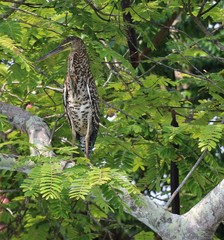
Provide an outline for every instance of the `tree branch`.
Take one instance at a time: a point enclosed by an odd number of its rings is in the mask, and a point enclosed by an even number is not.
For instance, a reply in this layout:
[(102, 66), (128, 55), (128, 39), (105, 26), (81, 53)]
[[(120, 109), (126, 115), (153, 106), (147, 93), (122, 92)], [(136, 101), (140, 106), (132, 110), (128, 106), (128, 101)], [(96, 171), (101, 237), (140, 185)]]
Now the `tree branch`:
[[(200, 16), (201, 16), (209, 11), (219, 3), (219, 1), (217, 1), (214, 5), (202, 13), (200, 13), (200, 10), (197, 16), (194, 16), (194, 15), (191, 11), (189, 6), (188, 10), (194, 22), (203, 33), (206, 37), (212, 37), (213, 35), (203, 24), (200, 18)], [(220, 50), (224, 51), (224, 46), (220, 41), (211, 39), (211, 43), (212, 42), (220, 48)]]
[[(217, 5), (219, 4), (220, 0), (218, 0), (214, 2), (214, 4), (204, 11), (203, 12), (204, 6), (205, 4), (203, 4), (197, 16), (200, 17), (211, 10)], [(206, 3), (206, 1), (204, 2)]]
[[(224, 200), (223, 202), (224, 196), (224, 180), (222, 180), (213, 190), (196, 205), (181, 217), (186, 220), (188, 224), (188, 226), (186, 226), (186, 230), (190, 230), (193, 226), (194, 229), (200, 227), (201, 233), (201, 238), (197, 238), (200, 239), (212, 239), (213, 236), (218, 226), (224, 218)], [(188, 238), (191, 239), (193, 238)]]
[(33, 161), (28, 161), (21, 166), (18, 162), (15, 156), (5, 155), (0, 155), (0, 169), (4, 170), (15, 171), (22, 172), (28, 174), (30, 171), (35, 165)]
[(125, 10), (131, 7), (131, 1), (129, 0), (122, 0), (121, 5), (122, 5), (123, 15), (123, 19), (125, 24), (126, 22), (126, 37), (128, 45), (129, 51), (130, 61), (133, 67), (136, 68), (138, 67), (139, 63), (138, 43), (136, 32), (134, 28), (134, 25), (131, 14), (130, 12), (125, 12)]
[(157, 233), (161, 236), (163, 240), (169, 240), (173, 239), (178, 240), (211, 240), (213, 237), (218, 226), (224, 218), (224, 200), (224, 179), (219, 185), (215, 187), (212, 191), (190, 210), (186, 213), (180, 216), (169, 212), (162, 207), (153, 202), (148, 196), (140, 195), (136, 200), (127, 193), (127, 191), (123, 190), (124, 194), (120, 196), (123, 202), (125, 202), (127, 206), (126, 212), (133, 216)]
[(186, 176), (179, 186), (178, 187), (173, 193), (166, 205), (166, 208), (168, 208), (171, 203), (174, 199), (177, 194), (178, 194), (180, 190), (184, 185), (189, 178), (196, 169), (200, 163), (203, 159), (207, 152), (207, 147), (203, 152), (202, 154), (197, 161), (191, 170)]
[(18, 107), (2, 102), (0, 102), (0, 113), (1, 113), (7, 116), (8, 120), (10, 123), (12, 125), (17, 129), (27, 134), (29, 138), (29, 143), (34, 146), (30, 147), (30, 151), (32, 156), (39, 156), (41, 155), (49, 157), (53, 157), (55, 156), (54, 151), (50, 150), (51, 146), (50, 141), (50, 132), (48, 127), (46, 123), (40, 118), (36, 116), (34, 116), (30, 113)]

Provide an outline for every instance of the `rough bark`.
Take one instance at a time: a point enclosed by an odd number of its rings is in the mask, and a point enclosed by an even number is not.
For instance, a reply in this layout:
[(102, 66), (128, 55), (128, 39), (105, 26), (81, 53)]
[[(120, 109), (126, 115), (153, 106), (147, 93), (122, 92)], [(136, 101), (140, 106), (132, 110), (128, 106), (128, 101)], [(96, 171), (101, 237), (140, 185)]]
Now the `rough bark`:
[(138, 202), (140, 202), (140, 206), (127, 192), (124, 191), (124, 195), (121, 195), (122, 200), (125, 202), (128, 207), (126, 211), (133, 216), (157, 233), (161, 236), (163, 240), (208, 240), (212, 240), (218, 226), (224, 218), (224, 180), (219, 184), (206, 196), (196, 205), (190, 210), (186, 213), (182, 215), (173, 214), (163, 209), (163, 207), (159, 206), (155, 203), (148, 197), (142, 195), (138, 197)]
[(7, 116), (9, 123), (15, 127), (17, 129), (25, 133), (29, 136), (29, 143), (31, 144), (30, 151), (32, 156), (39, 156), (41, 155), (49, 157), (53, 157), (55, 156), (54, 152), (49, 148), (51, 148), (50, 133), (49, 129), (46, 123), (40, 118), (36, 116), (34, 116), (30, 113), (18, 107), (2, 102), (0, 102), (0, 113), (1, 113)]

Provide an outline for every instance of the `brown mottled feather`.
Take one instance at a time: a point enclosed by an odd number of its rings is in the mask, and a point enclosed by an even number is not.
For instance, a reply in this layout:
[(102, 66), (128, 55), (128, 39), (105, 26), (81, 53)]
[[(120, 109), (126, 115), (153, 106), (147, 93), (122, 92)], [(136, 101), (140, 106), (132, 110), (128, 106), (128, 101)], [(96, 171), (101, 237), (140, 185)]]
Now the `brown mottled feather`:
[(78, 139), (81, 148), (83, 152), (85, 152), (86, 157), (88, 157), (92, 150), (94, 146), (96, 139), (98, 131), (99, 125), (99, 105), (97, 89), (94, 80), (93, 76), (90, 70), (88, 57), (86, 49), (84, 44), (82, 40), (76, 37), (71, 37), (73, 38), (66, 40), (71, 42), (72, 49), (69, 55), (68, 60), (67, 75), (64, 82), (64, 104), (65, 108), (72, 130), (73, 137)]

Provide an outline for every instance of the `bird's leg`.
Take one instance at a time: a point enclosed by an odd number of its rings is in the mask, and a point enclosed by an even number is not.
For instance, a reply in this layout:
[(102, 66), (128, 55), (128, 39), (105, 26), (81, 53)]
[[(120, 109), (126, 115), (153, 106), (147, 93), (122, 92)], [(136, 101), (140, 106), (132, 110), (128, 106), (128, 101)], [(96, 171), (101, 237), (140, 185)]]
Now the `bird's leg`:
[(90, 132), (90, 118), (88, 118), (87, 129), (87, 130), (85, 138), (85, 146), (86, 144), (85, 149), (85, 157), (88, 158), (88, 152), (89, 146)]
[[(75, 144), (76, 136), (76, 132), (75, 132), (73, 124), (72, 125), (72, 148), (74, 148)], [(74, 157), (74, 153), (71, 154), (71, 159), (75, 158)]]

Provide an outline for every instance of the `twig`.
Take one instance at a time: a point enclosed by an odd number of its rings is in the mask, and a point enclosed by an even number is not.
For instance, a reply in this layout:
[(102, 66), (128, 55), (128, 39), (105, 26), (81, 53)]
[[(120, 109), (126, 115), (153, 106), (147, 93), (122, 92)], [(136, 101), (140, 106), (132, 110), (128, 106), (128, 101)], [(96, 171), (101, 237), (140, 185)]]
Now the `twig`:
[(3, 190), (0, 190), (0, 193), (8, 193), (17, 192), (21, 192), (21, 190), (17, 189), (7, 189)]
[(165, 207), (165, 209), (167, 209), (173, 200), (180, 190), (184, 185), (189, 178), (198, 166), (206, 154), (208, 150), (207, 147), (202, 153), (201, 155), (191, 170), (186, 176), (179, 186), (174, 192), (168, 201)]
[(65, 116), (65, 113), (63, 113), (63, 114), (59, 116), (56, 120), (53, 128), (50, 136), (49, 143), (50, 145), (52, 142), (53, 136), (56, 130), (57, 124), (59, 120)]
[(201, 16), (201, 12), (202, 13), (207, 2), (207, 0), (203, 0), (202, 4), (199, 10), (197, 17)]
[(220, 1), (221, 0), (218, 0), (214, 2), (214, 5), (213, 5), (207, 9), (203, 12), (198, 12), (201, 13), (197, 15), (200, 16), (201, 16), (208, 12), (216, 6)]
[(135, 118), (124, 111), (118, 108), (113, 105), (102, 99), (101, 101), (106, 105), (109, 106), (109, 107), (114, 109), (120, 112), (127, 117), (132, 118), (130, 119), (135, 119)]
[(38, 85), (37, 88), (41, 88), (42, 89), (43, 88), (48, 89), (56, 92), (63, 93), (63, 89), (61, 88), (57, 88), (49, 86), (45, 86), (43, 87), (43, 85)]

